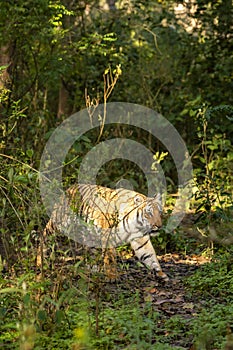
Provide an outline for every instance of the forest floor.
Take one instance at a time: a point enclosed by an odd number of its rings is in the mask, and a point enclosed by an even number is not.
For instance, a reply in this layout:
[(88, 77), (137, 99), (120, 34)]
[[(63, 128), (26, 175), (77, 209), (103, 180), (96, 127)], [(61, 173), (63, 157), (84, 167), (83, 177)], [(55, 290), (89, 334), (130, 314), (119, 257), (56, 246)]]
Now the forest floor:
[[(181, 237), (186, 240), (184, 232), (189, 232), (193, 225), (193, 216), (190, 216), (182, 223), (178, 237), (164, 237), (172, 246), (175, 241), (182, 244), (183, 252), (169, 253), (157, 256), (163, 270), (171, 279), (165, 283), (157, 278), (155, 274), (137, 261), (132, 252), (125, 247), (119, 248), (117, 260), (117, 279), (111, 282), (107, 278), (103, 271), (101, 260), (91, 258), (92, 268), (88, 263), (82, 264), (85, 260), (82, 250), (73, 258), (57, 261), (50, 276), (53, 281), (59, 280), (61, 293), (67, 285), (67, 280), (77, 290), (77, 299), (71, 307), (80, 311), (86, 310), (84, 313), (89, 320), (92, 337), (90, 349), (113, 349), (136, 350), (140, 349), (159, 350), (175, 349), (180, 350), (208, 350), (225, 349), (225, 342), (231, 311), (229, 309), (229, 318), (224, 316), (229, 304), (228, 291), (224, 292), (223, 288), (228, 288), (231, 282), (227, 283), (227, 271), (223, 274), (219, 268), (211, 267), (217, 260), (212, 256), (201, 253), (200, 246), (204, 241), (193, 239), (197, 232), (187, 238), (193, 249), (189, 249), (189, 253), (185, 253), (184, 242), (180, 242)], [(215, 329), (219, 325), (220, 328), (216, 334)], [(208, 273), (209, 266), (212, 272)], [(63, 246), (62, 251), (67, 250)], [(212, 294), (211, 288), (215, 291)], [(211, 311), (216, 306), (215, 310)]]
[[(201, 242), (192, 238), (183, 242), (184, 237), (183, 232), (174, 238), (164, 237), (172, 248), (174, 242), (180, 243), (182, 250), (157, 256), (162, 268), (171, 280), (166, 283), (158, 279), (155, 274), (139, 263), (127, 246), (118, 249), (117, 266), (118, 279), (109, 281), (103, 271), (103, 262), (100, 254), (93, 259), (92, 251), (86, 251), (86, 258), (82, 247), (78, 251), (74, 241), (70, 246), (61, 238), (58, 256), (45, 267), (43, 279), (33, 266), (34, 256), (27, 265), (27, 272), (22, 266), (22, 261), (18, 262), (12, 270), (3, 273), (1, 284), (5, 290), (3, 307), (0, 304), (0, 325), (3, 329), (1, 340), (5, 349), (16, 349), (20, 341), (26, 344), (27, 338), (17, 325), (24, 329), (31, 321), (35, 330), (35, 350), (49, 349), (122, 350), (233, 350), (233, 309), (232, 296), (233, 290), (232, 251), (231, 247), (224, 247), (224, 252), (209, 257), (201, 252)], [(187, 221), (186, 226), (182, 226), (183, 230), (188, 231)]]
[(158, 257), (163, 270), (171, 279), (165, 283), (157, 280), (153, 273), (149, 273), (147, 269), (141, 266), (136, 266), (136, 260), (133, 258), (127, 260), (128, 267), (127, 272), (120, 277), (116, 283), (107, 283), (104, 288), (105, 293), (110, 293), (113, 300), (123, 295), (133, 295), (137, 294), (140, 307), (143, 309), (146, 303), (150, 303), (153, 311), (159, 315), (156, 324), (156, 330), (153, 341), (156, 342), (156, 339), (167, 338), (170, 346), (181, 349), (195, 349), (192, 335), (186, 336), (190, 320), (195, 318), (205, 305), (205, 301), (195, 298), (193, 294), (187, 292), (185, 285), (185, 280), (190, 276), (203, 264), (209, 262), (209, 259), (201, 256), (184, 256), (177, 254), (167, 254)]

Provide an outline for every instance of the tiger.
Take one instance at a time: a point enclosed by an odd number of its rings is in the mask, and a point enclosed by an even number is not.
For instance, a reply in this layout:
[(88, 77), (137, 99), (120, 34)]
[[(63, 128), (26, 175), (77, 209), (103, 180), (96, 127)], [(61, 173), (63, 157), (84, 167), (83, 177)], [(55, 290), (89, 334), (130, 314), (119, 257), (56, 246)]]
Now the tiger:
[(111, 253), (105, 255), (104, 261), (107, 265), (110, 261), (115, 263), (114, 254), (114, 248), (128, 242), (139, 261), (149, 269), (154, 272), (158, 278), (166, 282), (170, 279), (162, 270), (150, 239), (151, 236), (156, 235), (158, 230), (162, 227), (162, 218), (161, 220), (162, 206), (161, 195), (157, 194), (152, 198), (132, 190), (121, 188), (114, 189), (92, 184), (76, 184), (69, 187), (61, 197), (59, 202), (55, 204), (52, 214), (43, 232), (43, 239), (46, 247), (46, 239), (48, 235), (57, 231), (64, 233), (69, 237), (89, 246), (101, 246), (103, 252), (107, 251)]

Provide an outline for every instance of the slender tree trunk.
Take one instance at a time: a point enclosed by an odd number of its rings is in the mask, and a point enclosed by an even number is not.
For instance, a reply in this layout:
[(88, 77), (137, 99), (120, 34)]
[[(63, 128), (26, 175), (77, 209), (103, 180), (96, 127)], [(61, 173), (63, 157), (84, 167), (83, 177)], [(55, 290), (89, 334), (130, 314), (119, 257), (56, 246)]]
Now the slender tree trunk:
[(109, 7), (109, 10), (113, 11), (111, 10), (116, 10), (116, 4), (115, 6), (116, 0), (107, 0), (107, 3)]
[(70, 109), (68, 103), (69, 94), (62, 81), (61, 82), (59, 93), (58, 109), (57, 116), (59, 118), (61, 118), (63, 115), (68, 116)]
[(0, 78), (0, 89), (6, 88), (7, 87), (9, 80), (10, 82), (10, 77), (7, 69), (10, 63), (10, 60), (9, 55), (7, 51), (7, 47), (5, 46), (0, 48), (0, 67), (7, 66), (1, 71)]

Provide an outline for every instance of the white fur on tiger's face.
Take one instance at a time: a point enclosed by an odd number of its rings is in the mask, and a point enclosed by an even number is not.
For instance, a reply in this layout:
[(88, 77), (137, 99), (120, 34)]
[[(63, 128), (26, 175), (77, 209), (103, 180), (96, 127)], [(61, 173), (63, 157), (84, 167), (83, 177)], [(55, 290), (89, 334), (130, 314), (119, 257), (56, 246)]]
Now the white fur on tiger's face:
[[(161, 213), (162, 204), (160, 196), (149, 198), (137, 192), (121, 188), (115, 190), (101, 186), (85, 184), (72, 185), (66, 192), (66, 195), (61, 197), (61, 201), (56, 205), (44, 232), (44, 237), (52, 231), (75, 231), (82, 232), (83, 243), (90, 242), (90, 237), (87, 239), (87, 235), (93, 236), (93, 231), (86, 226), (80, 231), (80, 219), (94, 227), (96, 236), (92, 239), (95, 245), (97, 235), (101, 236), (101, 240), (102, 248), (106, 249), (110, 246), (118, 246), (124, 243), (130, 243), (138, 259), (150, 269), (156, 271), (157, 275), (167, 282), (168, 276), (162, 271), (155, 252), (150, 240), (150, 236), (162, 226)], [(72, 233), (70, 237), (75, 236)]]

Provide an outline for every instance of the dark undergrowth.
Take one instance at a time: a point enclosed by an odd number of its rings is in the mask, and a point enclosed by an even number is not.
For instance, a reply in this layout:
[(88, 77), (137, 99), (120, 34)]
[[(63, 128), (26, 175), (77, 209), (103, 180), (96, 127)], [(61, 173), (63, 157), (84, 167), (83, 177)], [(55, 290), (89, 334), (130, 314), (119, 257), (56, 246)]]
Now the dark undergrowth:
[(4, 349), (131, 349), (154, 349), (158, 350), (181, 349), (213, 350), (232, 349), (233, 308), (232, 304), (233, 290), (232, 247), (223, 253), (219, 252), (211, 260), (202, 255), (166, 254), (159, 257), (164, 270), (171, 278), (167, 284), (163, 284), (156, 280), (155, 276), (135, 261), (125, 249), (121, 250), (118, 267), (120, 276), (116, 282), (108, 282), (102, 274), (88, 269), (79, 258), (73, 259), (57, 259), (50, 268), (45, 270), (43, 279), (34, 268), (33, 261), (18, 262), (9, 270), (2, 269), (1, 282), (1, 292), (0, 323), (1, 331), (0, 342)]

